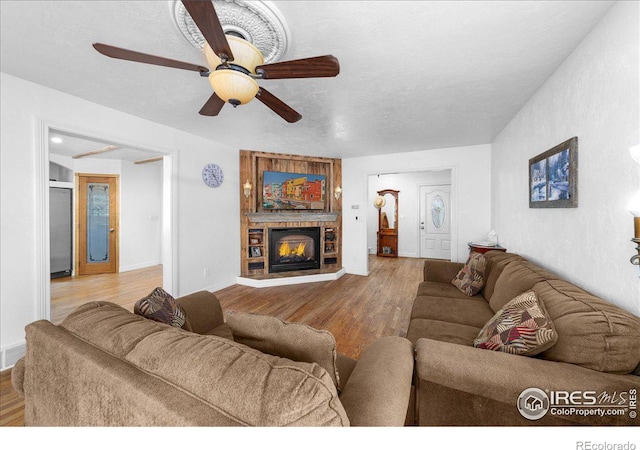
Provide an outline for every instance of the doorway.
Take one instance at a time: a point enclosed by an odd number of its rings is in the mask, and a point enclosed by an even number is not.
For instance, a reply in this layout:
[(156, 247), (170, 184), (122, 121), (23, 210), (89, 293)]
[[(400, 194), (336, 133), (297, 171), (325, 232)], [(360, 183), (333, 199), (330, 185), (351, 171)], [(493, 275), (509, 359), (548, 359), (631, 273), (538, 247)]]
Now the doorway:
[[(379, 190), (392, 189), (399, 191), (398, 228), (398, 257), (452, 259), (457, 258), (457, 222), (455, 186), (455, 169), (446, 167), (420, 170), (411, 172), (407, 172), (372, 174), (368, 176), (368, 202), (366, 206), (367, 236), (367, 245), (369, 254), (374, 254), (377, 247), (377, 237), (378, 211), (373, 202)], [(421, 189), (425, 187), (436, 187), (438, 186), (448, 186), (447, 207), (444, 226), (448, 229), (448, 235), (439, 246), (445, 249), (437, 256), (425, 256), (422, 248), (425, 242), (422, 227), (427, 228), (427, 219), (424, 211), (424, 194)]]
[(77, 267), (76, 275), (90, 275), (119, 272), (119, 207), (118, 203), (119, 181), (119, 175), (109, 174), (76, 174), (76, 180), (78, 207), (76, 223), (77, 227), (77, 251), (76, 255)]
[[(35, 139), (36, 145), (36, 203), (39, 213), (36, 227), (37, 269), (37, 295), (36, 302), (38, 319), (51, 319), (52, 284), (50, 254), (51, 248), (49, 190), (50, 186), (62, 185), (75, 191), (73, 176), (63, 183), (54, 181), (56, 168), (51, 171), (61, 157), (67, 167), (75, 167), (78, 172), (89, 173), (119, 173), (111, 170), (113, 165), (118, 165), (120, 161), (128, 160), (130, 168), (147, 167), (158, 173), (159, 211), (152, 213), (140, 211), (150, 221), (156, 223), (159, 245), (158, 268), (160, 272), (162, 287), (170, 293), (177, 291), (177, 270), (173, 256), (176, 252), (176, 220), (175, 208), (177, 192), (174, 180), (175, 174), (174, 151), (154, 145), (154, 150), (146, 150), (138, 143), (122, 141), (118, 137), (92, 132), (88, 133), (58, 124), (52, 124), (37, 118)], [(81, 158), (70, 155), (60, 155), (52, 138), (60, 134), (65, 138), (77, 138), (99, 143), (107, 142), (112, 144), (106, 147), (100, 147), (100, 157), (95, 155), (95, 150), (83, 153)], [(140, 233), (144, 236), (149, 234), (146, 228), (132, 226), (127, 222), (128, 229), (135, 229), (139, 235), (129, 236), (127, 242), (121, 242), (117, 252), (119, 271), (130, 270), (132, 275), (148, 264), (137, 266), (122, 259), (121, 249), (128, 247), (131, 242), (138, 243)], [(139, 177), (130, 177), (135, 183), (128, 182), (128, 190), (147, 194), (145, 189), (141, 189)], [(93, 163), (104, 165), (103, 170), (82, 170)], [(130, 212), (141, 209), (129, 206), (127, 216), (131, 218)], [(56, 283), (66, 281), (68, 277), (55, 279)], [(114, 275), (113, 274), (95, 275), (101, 277)], [(77, 249), (78, 242), (74, 239), (74, 245)], [(137, 254), (137, 246), (132, 252)], [(75, 201), (74, 210), (78, 207)], [(121, 151), (121, 157), (116, 156)]]
[(436, 259), (451, 260), (451, 185), (436, 185), (434, 186), (420, 186), (420, 257)]

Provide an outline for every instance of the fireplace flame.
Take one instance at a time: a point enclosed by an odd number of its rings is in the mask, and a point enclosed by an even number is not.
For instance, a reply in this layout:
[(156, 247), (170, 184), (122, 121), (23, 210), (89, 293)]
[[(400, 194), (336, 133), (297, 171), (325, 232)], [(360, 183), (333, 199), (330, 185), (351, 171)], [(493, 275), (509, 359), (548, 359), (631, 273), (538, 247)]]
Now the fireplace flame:
[(305, 243), (301, 243), (292, 249), (287, 240), (280, 245), (279, 250), (279, 256), (284, 257), (292, 255), (303, 257), (306, 245)]

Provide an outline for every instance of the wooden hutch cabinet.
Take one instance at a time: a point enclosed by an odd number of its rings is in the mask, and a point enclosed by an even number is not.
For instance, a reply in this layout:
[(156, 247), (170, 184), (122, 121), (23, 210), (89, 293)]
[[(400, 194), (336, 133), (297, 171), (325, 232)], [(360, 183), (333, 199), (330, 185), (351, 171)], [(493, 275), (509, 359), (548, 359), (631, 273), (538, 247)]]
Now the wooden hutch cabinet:
[(376, 200), (376, 205), (378, 211), (377, 255), (385, 257), (398, 257), (398, 197), (399, 191), (389, 189), (379, 191)]

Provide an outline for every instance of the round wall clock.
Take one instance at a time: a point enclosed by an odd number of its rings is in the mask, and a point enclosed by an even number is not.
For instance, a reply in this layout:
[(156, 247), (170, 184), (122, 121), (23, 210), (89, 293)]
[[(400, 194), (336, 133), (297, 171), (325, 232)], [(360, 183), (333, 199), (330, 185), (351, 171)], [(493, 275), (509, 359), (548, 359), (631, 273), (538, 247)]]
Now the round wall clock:
[(202, 176), (203, 180), (207, 186), (212, 187), (219, 187), (223, 182), (224, 177), (222, 169), (216, 164), (211, 163), (205, 166), (202, 171)]

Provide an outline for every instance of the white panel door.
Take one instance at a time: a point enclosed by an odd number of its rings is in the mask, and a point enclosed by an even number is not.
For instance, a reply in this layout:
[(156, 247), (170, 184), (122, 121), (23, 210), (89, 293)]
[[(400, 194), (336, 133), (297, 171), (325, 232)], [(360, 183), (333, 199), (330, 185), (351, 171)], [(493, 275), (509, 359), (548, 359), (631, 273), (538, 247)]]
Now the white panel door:
[(437, 186), (420, 186), (420, 257), (425, 258), (429, 258), (451, 260), (450, 190), (450, 185), (441, 185)]

